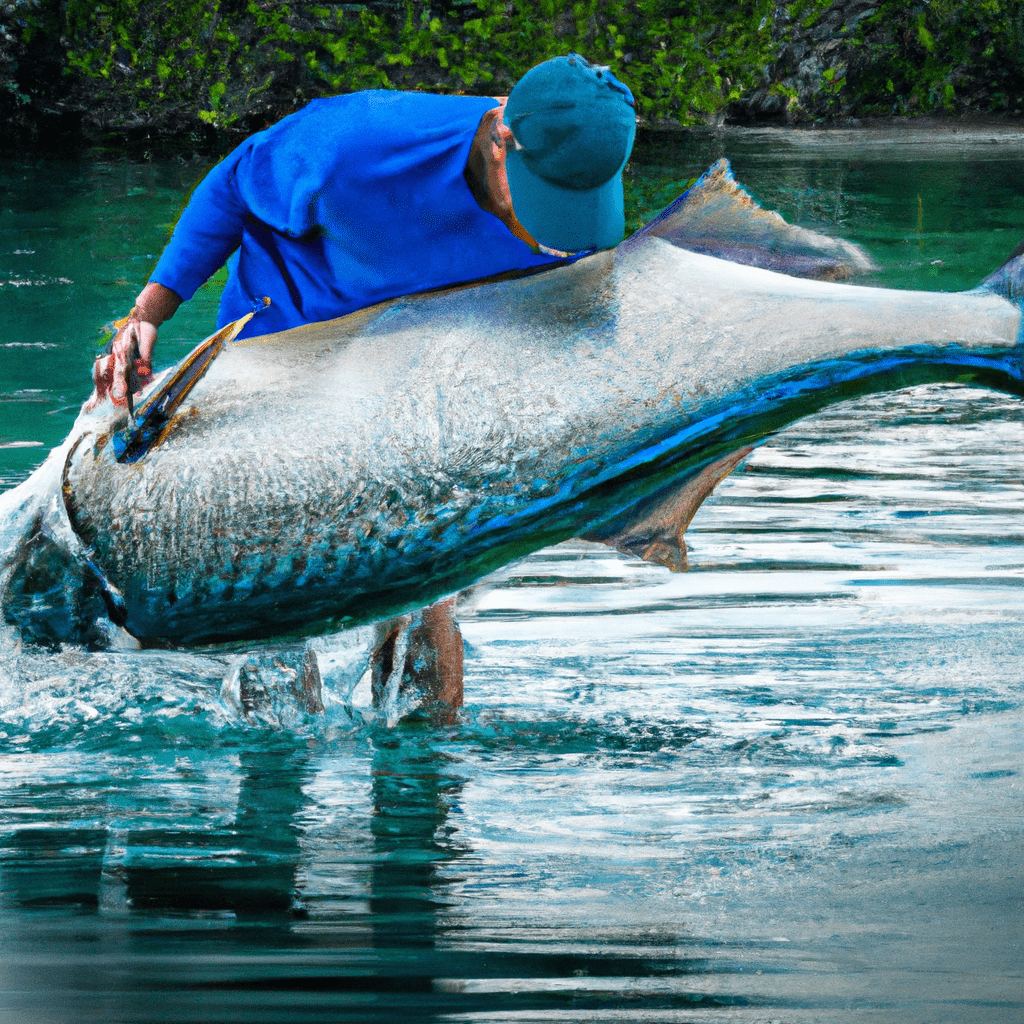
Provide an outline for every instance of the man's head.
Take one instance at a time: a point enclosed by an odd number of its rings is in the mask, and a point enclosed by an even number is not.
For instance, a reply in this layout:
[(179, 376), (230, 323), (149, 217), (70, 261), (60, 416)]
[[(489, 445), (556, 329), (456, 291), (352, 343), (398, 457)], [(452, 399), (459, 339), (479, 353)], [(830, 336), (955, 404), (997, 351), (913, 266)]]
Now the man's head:
[(570, 252), (615, 246), (624, 237), (624, 219), (621, 175), (636, 136), (633, 94), (605, 67), (592, 65), (577, 53), (548, 60), (530, 70), (513, 89), (502, 114), (508, 186), (515, 217), (539, 243), (553, 249)]

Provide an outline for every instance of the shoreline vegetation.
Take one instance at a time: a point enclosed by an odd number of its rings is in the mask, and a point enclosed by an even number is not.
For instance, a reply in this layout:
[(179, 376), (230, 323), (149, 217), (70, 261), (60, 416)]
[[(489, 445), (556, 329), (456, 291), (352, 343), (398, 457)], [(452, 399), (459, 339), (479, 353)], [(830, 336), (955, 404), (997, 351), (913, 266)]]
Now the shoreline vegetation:
[(277, 2), (270, 0), (0, 0), (0, 115), (9, 141), (28, 151), (71, 150), (92, 146), (222, 149), (317, 97), (367, 88), (395, 88), (501, 96), (531, 65), (571, 49), (613, 67), (635, 92), (641, 127), (660, 129), (723, 124), (828, 125), (899, 116), (1018, 118), (1024, 110), (1024, 0), (796, 0), (791, 4), (772, 0), (539, 0), (529, 3), (501, 0), (373, 0), (367, 3)]

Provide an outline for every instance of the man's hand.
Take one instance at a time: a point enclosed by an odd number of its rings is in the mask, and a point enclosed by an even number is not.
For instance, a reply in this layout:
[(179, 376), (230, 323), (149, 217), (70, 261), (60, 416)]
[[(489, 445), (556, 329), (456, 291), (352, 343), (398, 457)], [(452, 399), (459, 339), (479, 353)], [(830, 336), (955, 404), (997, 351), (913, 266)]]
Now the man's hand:
[(129, 395), (134, 396), (143, 390), (153, 379), (151, 359), (142, 352), (151, 353), (157, 339), (157, 327), (130, 315), (110, 344), (110, 352), (105, 352), (96, 358), (93, 369), (94, 393), (87, 408), (92, 409), (109, 397), (115, 407), (125, 407), (128, 403)]
[(150, 282), (137, 298), (135, 306), (127, 317), (116, 325), (119, 329), (106, 352), (97, 357), (93, 367), (94, 392), (87, 406), (87, 411), (93, 409), (109, 397), (116, 407), (131, 406), (133, 397), (144, 389), (153, 379), (151, 359), (158, 335), (158, 326), (173, 315), (181, 301), (177, 294), (161, 285)]

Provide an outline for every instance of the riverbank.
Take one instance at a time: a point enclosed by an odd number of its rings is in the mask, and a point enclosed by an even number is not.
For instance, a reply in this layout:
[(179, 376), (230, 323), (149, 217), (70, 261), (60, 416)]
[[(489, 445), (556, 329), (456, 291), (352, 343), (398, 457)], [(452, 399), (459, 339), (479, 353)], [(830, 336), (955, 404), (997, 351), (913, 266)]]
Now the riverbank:
[(676, 3), (665, 0), (556, 0), (520, 9), (501, 0), (376, 0), (363, 4), (273, 4), (251, 0), (7, 0), (0, 4), (0, 121), (7, 139), (23, 149), (57, 153), (100, 144), (144, 151), (220, 150), (318, 97), (365, 88), (397, 88), (501, 95), (536, 61), (573, 50), (615, 67), (635, 92), (640, 126), (653, 129), (732, 124), (828, 125), (895, 116), (1021, 116), (1024, 91), (1024, 0), (991, 0), (974, 11), (939, 0), (819, 0)]
[(965, 115), (926, 116), (891, 115), (887, 117), (847, 118), (798, 123), (787, 125), (769, 121), (757, 123), (727, 123), (711, 131), (747, 141), (761, 137), (774, 144), (784, 142), (793, 149), (806, 150), (880, 153), (894, 160), (916, 158), (926, 153), (929, 159), (960, 155), (965, 150), (975, 159), (982, 155), (1017, 157), (1024, 154), (1024, 118), (1003, 114), (963, 114)]
[[(849, 117), (787, 123), (772, 119), (736, 121), (726, 119), (718, 123), (685, 126), (666, 124), (640, 126), (634, 158), (666, 145), (673, 147), (684, 139), (704, 139), (715, 151), (731, 139), (750, 143), (760, 140), (773, 145), (784, 141), (795, 150), (820, 152), (862, 150), (866, 156), (883, 152), (893, 160), (963, 155), (984, 159), (1015, 158), (1024, 155), (1024, 117), (1002, 114), (968, 114), (936, 116), (897, 115), (862, 118)], [(245, 129), (184, 126), (176, 132), (141, 126), (97, 138), (70, 130), (51, 132), (47, 137), (30, 142), (25, 150), (7, 149), (3, 155), (17, 160), (27, 156), (125, 158), (131, 161), (174, 159), (203, 166), (225, 155), (250, 133)]]
[[(705, 167), (716, 159), (732, 144), (778, 146), (808, 155), (860, 151), (870, 160), (882, 154), (896, 162), (918, 159), (933, 160), (958, 156), (973, 159), (1016, 159), (1024, 156), (1024, 118), (1000, 113), (933, 116), (892, 115), (887, 117), (833, 119), (788, 123), (772, 120), (736, 122), (729, 120), (714, 124), (644, 126), (639, 128), (632, 163), (649, 164), (658, 150), (696, 147), (706, 153)], [(29, 158), (142, 162), (174, 160), (186, 168), (194, 166), (197, 177), (249, 134), (241, 129), (220, 129), (208, 126), (173, 133), (142, 127), (97, 139), (77, 133), (53, 134), (23, 148), (7, 147), (0, 158), (19, 161)], [(693, 164), (694, 175), (704, 168)]]

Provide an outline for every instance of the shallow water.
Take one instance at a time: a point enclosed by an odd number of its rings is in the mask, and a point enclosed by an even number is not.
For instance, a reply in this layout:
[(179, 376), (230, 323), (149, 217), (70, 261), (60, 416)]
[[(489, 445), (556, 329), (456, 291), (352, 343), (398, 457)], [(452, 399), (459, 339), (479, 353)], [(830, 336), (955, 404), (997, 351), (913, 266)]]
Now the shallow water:
[[(1024, 1018), (1024, 690), (1018, 658), (1024, 636), (1024, 408), (1014, 398), (936, 385), (836, 406), (779, 434), (725, 482), (693, 521), (690, 574), (677, 576), (594, 545), (570, 542), (523, 560), (464, 595), (460, 616), (466, 644), (466, 709), (453, 726), (376, 721), (342, 651), (328, 683), (325, 715), (309, 717), (286, 685), (249, 717), (236, 705), (230, 681), (246, 651), (112, 653), (0, 651), (7, 673), (0, 689), (0, 1021), (783, 1021), (1016, 1022)], [(862, 242), (882, 266), (874, 283), (924, 288), (969, 288), (1003, 260), (1024, 234), (1024, 137), (1001, 132), (932, 137), (741, 131), (646, 143), (633, 166), (629, 195), (638, 219), (723, 153), (754, 194), (790, 219)], [(0, 479), (15, 483), (68, 431), (83, 392), (98, 326), (124, 312), (159, 251), (200, 163), (99, 163), (0, 165)], [(213, 323), (214, 287), (162, 332), (163, 358), (174, 359)]]

